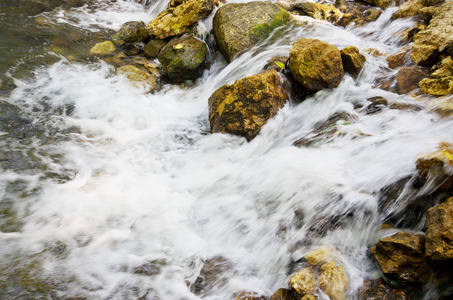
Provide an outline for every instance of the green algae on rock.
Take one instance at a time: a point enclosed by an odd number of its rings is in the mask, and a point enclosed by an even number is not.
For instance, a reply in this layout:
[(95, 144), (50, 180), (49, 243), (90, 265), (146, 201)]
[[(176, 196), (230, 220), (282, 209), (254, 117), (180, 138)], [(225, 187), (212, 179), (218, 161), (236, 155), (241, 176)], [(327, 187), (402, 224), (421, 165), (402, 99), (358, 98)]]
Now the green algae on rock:
[(172, 39), (168, 44), (163, 47), (158, 57), (158, 58), (162, 65), (163, 74), (171, 80), (175, 82), (182, 82), (188, 80), (194, 81), (201, 76), (204, 69), (207, 56), (207, 47), (205, 43), (189, 35), (186, 35), (181, 37)]
[(283, 107), (288, 99), (288, 95), (282, 87), (279, 74), (274, 70), (269, 70), (262, 73), (244, 78), (238, 80), (231, 85), (225, 85), (215, 91), (209, 99), (209, 117), (212, 133), (229, 133), (245, 137), (249, 141), (258, 135), (261, 128), (269, 119), (276, 115), (279, 109)]
[(227, 4), (220, 7), (216, 13), (213, 20), (213, 26), (214, 36), (220, 51), (229, 63), (234, 57), (252, 46), (268, 37), (273, 30), (289, 23), (291, 19), (290, 14), (286, 11), (273, 3), (260, 1), (255, 2)]

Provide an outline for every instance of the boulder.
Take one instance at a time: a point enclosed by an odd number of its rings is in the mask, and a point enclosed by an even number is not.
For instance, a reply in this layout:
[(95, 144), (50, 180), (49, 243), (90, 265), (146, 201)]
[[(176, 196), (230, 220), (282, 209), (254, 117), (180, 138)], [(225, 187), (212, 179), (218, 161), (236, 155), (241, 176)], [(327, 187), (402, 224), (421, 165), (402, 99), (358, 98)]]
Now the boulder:
[(453, 25), (451, 21), (453, 18), (453, 1), (447, 1), (439, 8), (439, 12), (435, 16), (430, 22), (429, 26), (415, 35), (412, 49), (411, 58), (416, 64), (425, 65), (433, 64), (437, 61), (439, 53), (446, 51), (453, 43)]
[(329, 21), (332, 22), (336, 22), (342, 15), (341, 11), (336, 8), (335, 6), (311, 2), (295, 2), (297, 3), (292, 3), (284, 8), (291, 12), (303, 16), (307, 16), (319, 20)]
[(450, 77), (446, 77), (438, 79), (430, 78), (426, 78), (420, 81), (419, 84), (421, 92), (425, 94), (429, 94), (439, 96), (451, 94), (453, 94), (453, 76), (448, 76)]
[(174, 82), (181, 82), (189, 80), (195, 80), (201, 76), (204, 69), (207, 56), (207, 47), (205, 43), (189, 35), (186, 35), (181, 37), (172, 39), (168, 44), (163, 47), (158, 57), (159, 60), (162, 64), (162, 70), (164, 75)]
[(419, 82), (424, 78), (428, 77), (428, 72), (418, 67), (403, 67), (397, 72), (396, 77), (397, 86), (399, 94), (407, 94), (419, 88)]
[(284, 26), (290, 22), (291, 18), (290, 14), (286, 11), (273, 3), (265, 1), (256, 1), (245, 3), (232, 3), (221, 6), (216, 13), (213, 20), (213, 26), (214, 36), (220, 51), (229, 63), (236, 55), (248, 49), (257, 43), (268, 37), (272, 31), (278, 27)]
[(102, 55), (100, 56), (107, 55), (113, 55), (116, 50), (115, 45), (110, 41), (103, 41), (105, 42), (98, 43), (93, 46), (90, 50), (90, 53), (94, 55)]
[(144, 88), (149, 91), (154, 91), (157, 87), (157, 77), (146, 70), (132, 65), (125, 65), (117, 69), (117, 74), (122, 74), (126, 76), (133, 86), (140, 88)]
[(441, 190), (448, 193), (453, 194), (453, 175), (451, 171), (453, 167), (453, 146), (448, 144), (442, 143), (440, 145), (440, 149), (434, 152), (427, 155), (420, 156), (417, 160), (416, 165), (417, 170), (419, 174), (425, 181), (429, 181), (439, 185)]
[(271, 118), (276, 115), (279, 109), (283, 107), (288, 99), (287, 94), (281, 85), (281, 79), (278, 73), (274, 70), (270, 70), (262, 73), (237, 80), (234, 84), (223, 86), (214, 92), (209, 99), (209, 117), (212, 133), (218, 132), (235, 134), (240, 136), (244, 136), (249, 141), (253, 139), (259, 132), (262, 126)]
[(401, 4), (398, 8), (398, 9), (392, 16), (393, 19), (406, 18), (416, 16), (423, 13), (423, 9), (430, 6), (439, 4), (444, 1), (443, 0), (439, 1), (437, 1), (415, 0), (408, 0)]
[(145, 46), (143, 50), (145, 56), (149, 58), (157, 58), (161, 50), (167, 43), (167, 41), (163, 40), (155, 39), (151, 39)]
[(149, 34), (152, 38), (163, 39), (174, 36), (180, 35), (186, 33), (190, 26), (191, 26), (202, 19), (206, 17), (211, 13), (215, 6), (215, 5), (213, 0), (188, 0), (175, 7), (171, 7), (159, 14), (155, 19), (151, 20), (147, 27)]
[(359, 49), (353, 46), (350, 46), (345, 48), (340, 51), (344, 70), (352, 75), (357, 76), (358, 76), (360, 72), (363, 68), (366, 60), (365, 56), (359, 53)]
[(453, 260), (453, 196), (445, 202), (429, 209), (426, 215), (425, 232), (426, 236), (426, 240), (425, 244), (426, 248), (426, 257), (434, 261), (440, 261)]
[(315, 39), (306, 39), (304, 38), (294, 43), (290, 51), (289, 64), (288, 63), (289, 69), (293, 77), (309, 91), (314, 92), (327, 88), (333, 88), (339, 85), (344, 75), (342, 60), (340, 51), (334, 46), (322, 41)]
[(375, 280), (369, 280), (365, 281), (364, 285), (359, 291), (359, 300), (407, 300), (409, 299), (405, 292), (401, 290), (395, 289), (388, 285), (385, 281), (381, 279)]
[(417, 288), (429, 282), (430, 278), (430, 270), (424, 256), (424, 247), (425, 239), (423, 235), (404, 232), (399, 232), (391, 236), (380, 239), (375, 247), (371, 248), (370, 251), (378, 263), (382, 271), (387, 278), (398, 281), (405, 289), (412, 290)]
[(319, 287), (329, 296), (331, 300), (344, 300), (346, 291), (348, 286), (348, 279), (344, 269), (341, 265), (337, 265), (334, 261), (331, 261), (322, 265), (319, 277)]
[(221, 256), (216, 256), (206, 260), (203, 267), (200, 272), (200, 274), (197, 278), (195, 282), (191, 285), (190, 290), (193, 294), (200, 295), (208, 292), (215, 287), (219, 287), (225, 285), (227, 281), (225, 277), (224, 277), (226, 273), (232, 269), (232, 264), (228, 260)]
[(118, 32), (112, 36), (112, 40), (115, 45), (122, 46), (132, 45), (136, 43), (139, 43), (143, 41), (148, 38), (148, 34), (145, 23), (141, 21), (133, 21), (124, 23)]

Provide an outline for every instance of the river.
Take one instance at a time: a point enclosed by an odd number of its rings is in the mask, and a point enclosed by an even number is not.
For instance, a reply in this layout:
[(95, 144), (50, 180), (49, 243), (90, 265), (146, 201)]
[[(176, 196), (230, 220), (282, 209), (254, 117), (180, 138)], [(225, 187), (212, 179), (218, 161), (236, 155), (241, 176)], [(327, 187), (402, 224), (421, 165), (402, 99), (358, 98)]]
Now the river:
[[(125, 21), (142, 20), (147, 23), (166, 7), (166, 1), (145, 5), (127, 0), (107, 1), (98, 0), (95, 5), (31, 14), (18, 8), (2, 7), (0, 21), (4, 27), (0, 35), (1, 124), (0, 221), (0, 299), (232, 299), (235, 292), (246, 290), (267, 296), (287, 285), (288, 276), (296, 261), (313, 248), (322, 245), (334, 246), (349, 278), (348, 299), (354, 299), (364, 280), (379, 277), (379, 269), (366, 250), (381, 238), (399, 230), (380, 228), (388, 216), (404, 209), (397, 205), (383, 212), (377, 208), (381, 189), (401, 179), (414, 176), (417, 155), (437, 149), (438, 143), (451, 140), (453, 122), (425, 109), (383, 109), (370, 115), (360, 108), (370, 97), (381, 96), (392, 102), (423, 108), (433, 99), (392, 93), (373, 87), (378, 79), (394, 75), (396, 71), (387, 69), (385, 56), (373, 56), (364, 50), (372, 48), (382, 53), (394, 53), (401, 45), (394, 34), (412, 26), (411, 20), (390, 20), (395, 8), (386, 9), (378, 20), (364, 27), (336, 27), (328, 23), (300, 17), (301, 26), (288, 28), (279, 39), (270, 39), (227, 64), (221, 55), (212, 55), (211, 68), (192, 86), (165, 85), (162, 90), (152, 93), (133, 87), (107, 63), (88, 56), (93, 39), (99, 40), (118, 29)], [(259, 73), (271, 57), (288, 55), (291, 45), (301, 38), (317, 38), (339, 47), (356, 46), (366, 57), (365, 69), (356, 80), (347, 74), (338, 88), (320, 91), (300, 103), (293, 99), (263, 127), (259, 135), (249, 143), (243, 138), (225, 134), (210, 134), (208, 118), (208, 98), (217, 88), (241, 78)], [(229, 262), (224, 282), (202, 296), (191, 293), (189, 284), (194, 283), (206, 259), (221, 256)], [(308, 135), (335, 114), (347, 115), (349, 119), (338, 123), (338, 134), (307, 147), (294, 147), (293, 142)], [(339, 225), (325, 231), (315, 229), (323, 220), (339, 216)], [(198, 37), (204, 38), (212, 28), (212, 16), (199, 24)], [(415, 232), (423, 230), (422, 216), (409, 229)], [(63, 43), (55, 40), (62, 29), (64, 33)], [(70, 55), (58, 51), (70, 47)]]

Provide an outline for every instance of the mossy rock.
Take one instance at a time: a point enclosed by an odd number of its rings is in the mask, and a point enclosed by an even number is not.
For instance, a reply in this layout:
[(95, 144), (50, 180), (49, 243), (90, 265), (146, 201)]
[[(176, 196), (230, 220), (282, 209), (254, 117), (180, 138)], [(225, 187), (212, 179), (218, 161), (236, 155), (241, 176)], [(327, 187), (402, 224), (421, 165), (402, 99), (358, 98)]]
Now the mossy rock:
[(344, 75), (343, 65), (340, 50), (334, 46), (322, 41), (315, 39), (304, 39), (304, 38), (294, 43), (290, 51), (289, 66), (290, 71), (294, 78), (310, 92), (316, 92), (323, 89), (337, 87), (340, 83)]
[(181, 37), (172, 39), (168, 44), (163, 47), (158, 57), (158, 58), (162, 65), (163, 74), (173, 82), (194, 81), (202, 75), (205, 65), (207, 56), (207, 47), (205, 43), (189, 35), (186, 35)]
[(258, 135), (261, 128), (269, 119), (276, 115), (279, 109), (283, 107), (288, 99), (287, 94), (281, 85), (281, 79), (278, 73), (274, 70), (269, 70), (262, 73), (237, 80), (234, 84), (223, 86), (214, 92), (209, 99), (209, 117), (212, 133), (229, 133), (245, 137), (249, 141)]
[(143, 41), (148, 38), (148, 34), (145, 23), (141, 21), (133, 21), (129, 22), (126, 22), (117, 33), (112, 36), (112, 40), (114, 44), (119, 46), (126, 45), (132, 45)]
[(235, 56), (248, 49), (257, 43), (265, 39), (277, 28), (288, 24), (292, 18), (288, 12), (276, 5), (270, 2), (255, 1), (246, 3), (232, 3), (221, 6), (216, 13), (213, 20), (213, 24), (214, 36), (220, 51), (229, 63)]
[(159, 14), (155, 19), (151, 20), (147, 27), (150, 37), (158, 39), (166, 39), (164, 38), (180, 35), (186, 33), (191, 25), (206, 17), (211, 13), (215, 6), (214, 0), (188, 0), (175, 7), (171, 7)]

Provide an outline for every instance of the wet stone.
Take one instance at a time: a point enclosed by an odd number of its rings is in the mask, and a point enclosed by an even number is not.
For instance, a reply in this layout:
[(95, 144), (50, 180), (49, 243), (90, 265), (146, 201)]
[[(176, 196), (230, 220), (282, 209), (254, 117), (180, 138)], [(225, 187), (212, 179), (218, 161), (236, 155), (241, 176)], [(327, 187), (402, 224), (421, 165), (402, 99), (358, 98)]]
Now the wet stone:
[(405, 292), (401, 290), (396, 289), (387, 284), (384, 280), (380, 279), (370, 280), (365, 281), (364, 285), (359, 291), (359, 300), (407, 300), (409, 299)]
[(220, 287), (226, 284), (227, 280), (226, 276), (228, 272), (232, 269), (232, 264), (225, 258), (220, 256), (216, 256), (206, 260), (203, 267), (200, 272), (200, 274), (190, 288), (191, 292), (197, 295), (205, 294), (215, 287)]
[(300, 296), (295, 292), (294, 291), (289, 289), (282, 288), (278, 290), (271, 296), (270, 300), (299, 300)]
[(371, 102), (366, 108), (365, 110), (367, 114), (370, 114), (375, 113), (380, 111), (384, 108), (388, 106), (388, 100), (382, 97), (378, 96), (367, 99), (367, 100)]
[(399, 94), (407, 94), (419, 88), (419, 82), (428, 76), (428, 72), (426, 70), (416, 67), (402, 67), (396, 75), (396, 79), (398, 91)]

